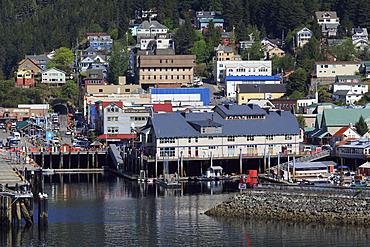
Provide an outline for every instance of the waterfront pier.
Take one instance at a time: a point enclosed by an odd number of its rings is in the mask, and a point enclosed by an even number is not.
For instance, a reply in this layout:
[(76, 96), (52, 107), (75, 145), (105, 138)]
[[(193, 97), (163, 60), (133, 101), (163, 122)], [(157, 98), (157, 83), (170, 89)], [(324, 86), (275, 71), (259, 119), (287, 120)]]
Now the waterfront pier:
[[(21, 169), (17, 169), (17, 162), (10, 159), (1, 152), (0, 161), (0, 226), (10, 226), (15, 223), (20, 227), (22, 224), (22, 217), (28, 227), (33, 224), (33, 196), (31, 184), (26, 178), (27, 169), (36, 171), (38, 168), (28, 164), (24, 164)], [(37, 181), (37, 179), (32, 179), (33, 181)]]

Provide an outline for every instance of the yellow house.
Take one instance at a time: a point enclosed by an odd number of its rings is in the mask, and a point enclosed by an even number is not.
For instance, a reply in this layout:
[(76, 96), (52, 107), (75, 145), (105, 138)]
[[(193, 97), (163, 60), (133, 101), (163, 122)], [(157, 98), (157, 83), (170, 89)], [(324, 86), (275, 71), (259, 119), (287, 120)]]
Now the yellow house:
[(286, 84), (240, 84), (238, 85), (237, 86), (236, 97), (237, 103), (238, 105), (242, 105), (243, 103), (247, 103), (251, 99), (270, 99), (281, 98), (286, 92), (286, 87), (285, 89)]
[(233, 48), (229, 46), (225, 46), (224, 44), (219, 44), (217, 48), (216, 47), (214, 48), (216, 56), (216, 60), (219, 61), (241, 61), (241, 56), (239, 55), (234, 55)]
[(277, 47), (275, 47), (271, 49), (268, 52), (268, 58), (270, 59), (274, 56), (283, 57), (285, 56), (285, 52), (281, 49)]

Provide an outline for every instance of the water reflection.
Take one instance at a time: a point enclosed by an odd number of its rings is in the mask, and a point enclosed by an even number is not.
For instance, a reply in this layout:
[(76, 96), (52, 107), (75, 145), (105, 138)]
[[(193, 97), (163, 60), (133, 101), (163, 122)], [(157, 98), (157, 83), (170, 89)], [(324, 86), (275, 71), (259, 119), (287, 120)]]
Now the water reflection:
[(167, 190), (162, 187), (151, 184), (133, 182), (107, 174), (60, 174), (44, 176), (45, 191), (49, 196), (49, 225), (41, 228), (36, 224), (28, 229), (24, 227), (7, 229), (2, 227), (0, 231), (0, 245), (59, 246), (171, 246), (322, 246), (341, 246), (356, 245), (363, 246), (367, 245), (369, 230), (362, 227), (328, 226), (282, 223), (277, 221), (269, 221), (243, 220), (232, 218), (217, 218), (209, 217), (203, 214), (207, 210), (227, 199), (237, 192), (237, 183), (220, 181), (193, 183), (183, 183), (179, 190)]

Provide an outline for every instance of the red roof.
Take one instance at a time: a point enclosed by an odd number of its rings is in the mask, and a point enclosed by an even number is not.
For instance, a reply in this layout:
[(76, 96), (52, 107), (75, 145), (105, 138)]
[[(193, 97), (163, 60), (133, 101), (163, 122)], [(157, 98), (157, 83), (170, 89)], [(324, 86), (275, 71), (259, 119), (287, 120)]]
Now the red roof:
[(121, 107), (122, 108), (123, 107), (123, 103), (120, 101), (116, 102), (103, 102), (102, 105), (103, 109), (104, 108), (112, 103), (113, 103)]
[(103, 134), (99, 136), (96, 138), (102, 140), (109, 139), (107, 140), (112, 139), (129, 139), (136, 138), (136, 134), (132, 135), (133, 134)]
[(346, 141), (355, 140), (358, 138), (348, 138), (347, 140), (340, 142), (339, 142), (334, 145), (339, 146), (346, 144), (348, 142)]
[(344, 132), (348, 130), (350, 128), (348, 127), (343, 127), (337, 131), (333, 136), (343, 136)]
[(153, 111), (156, 112), (163, 111), (167, 112), (171, 112), (173, 111), (172, 106), (172, 104), (153, 104)]

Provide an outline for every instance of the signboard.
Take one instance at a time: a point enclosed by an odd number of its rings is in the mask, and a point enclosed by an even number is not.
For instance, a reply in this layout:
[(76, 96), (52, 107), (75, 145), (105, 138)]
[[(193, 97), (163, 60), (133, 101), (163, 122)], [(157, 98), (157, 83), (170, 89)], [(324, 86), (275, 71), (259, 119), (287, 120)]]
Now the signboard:
[(124, 113), (149, 113), (150, 111), (150, 109), (128, 109), (124, 110)]
[(239, 183), (239, 186), (238, 186), (240, 190), (242, 189), (246, 189), (246, 183)]
[(51, 140), (51, 139), (53, 136), (53, 132), (46, 132), (46, 136), (45, 139), (47, 140)]

